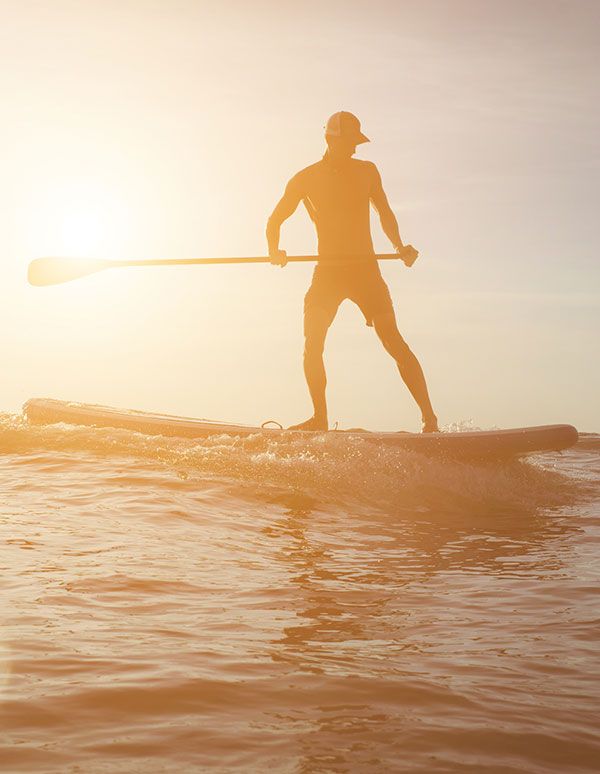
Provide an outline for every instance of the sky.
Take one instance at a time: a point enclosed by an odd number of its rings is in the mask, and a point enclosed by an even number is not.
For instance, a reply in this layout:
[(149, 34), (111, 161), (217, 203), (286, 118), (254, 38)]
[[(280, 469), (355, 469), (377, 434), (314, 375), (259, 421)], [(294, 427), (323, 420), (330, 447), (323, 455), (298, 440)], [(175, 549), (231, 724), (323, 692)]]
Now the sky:
[[(356, 154), (377, 164), (404, 241), (415, 245), (421, 254), (411, 270), (397, 262), (381, 265), (394, 300), (400, 330), (423, 365), (442, 426), (507, 427), (569, 421), (585, 431), (600, 431), (599, 272), (595, 246), (600, 188), (600, 4), (594, 0), (410, 0), (316, 3), (152, 0), (0, 1), (0, 170), (0, 357), (3, 365), (0, 411), (17, 411), (29, 397), (50, 397), (251, 423), (272, 419), (288, 424), (308, 418), (311, 408), (302, 372), (302, 300), (310, 281), (310, 265), (119, 269), (59, 286), (35, 289), (25, 281), (28, 261), (46, 255), (116, 258), (160, 258), (265, 255), (265, 222), (290, 176), (323, 155), (323, 123), (337, 109), (354, 111), (371, 141)], [(327, 340), (329, 418), (342, 426), (418, 430), (421, 419), (391, 360), (350, 301), (341, 307)], [(283, 227), (281, 246), (290, 254), (315, 253), (317, 239), (301, 208)], [(372, 227), (376, 249), (391, 251), (374, 213)]]

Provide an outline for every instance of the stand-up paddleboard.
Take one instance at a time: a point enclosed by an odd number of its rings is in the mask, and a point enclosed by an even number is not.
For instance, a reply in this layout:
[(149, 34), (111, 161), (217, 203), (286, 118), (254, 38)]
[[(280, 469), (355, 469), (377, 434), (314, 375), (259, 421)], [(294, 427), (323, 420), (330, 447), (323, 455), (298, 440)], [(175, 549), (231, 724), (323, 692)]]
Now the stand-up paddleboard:
[[(358, 437), (372, 442), (406, 449), (424, 454), (459, 459), (501, 459), (542, 452), (559, 451), (573, 446), (578, 440), (577, 430), (572, 426), (563, 424), (489, 431), (419, 434), (404, 432), (370, 432), (362, 430), (330, 431)], [(149, 435), (158, 435), (174, 437), (201, 438), (213, 435), (251, 436), (258, 433), (276, 437), (284, 434), (311, 435), (310, 431), (290, 431), (277, 428), (251, 426), (128, 410), (49, 399), (31, 399), (24, 404), (23, 413), (31, 424), (52, 424), (61, 423), (99, 427), (121, 428)]]

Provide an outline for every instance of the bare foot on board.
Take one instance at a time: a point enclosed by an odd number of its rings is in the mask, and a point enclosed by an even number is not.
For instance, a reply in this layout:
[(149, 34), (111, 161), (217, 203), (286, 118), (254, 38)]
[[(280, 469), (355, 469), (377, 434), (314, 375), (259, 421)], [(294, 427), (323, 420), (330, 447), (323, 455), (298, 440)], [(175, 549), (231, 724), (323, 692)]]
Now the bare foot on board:
[(439, 432), (439, 429), (436, 415), (431, 415), (433, 416), (427, 418), (423, 418), (422, 425), (422, 433), (432, 433)]
[(295, 425), (288, 428), (290, 430), (320, 431), (328, 431), (328, 419), (321, 419), (314, 416), (304, 422)]

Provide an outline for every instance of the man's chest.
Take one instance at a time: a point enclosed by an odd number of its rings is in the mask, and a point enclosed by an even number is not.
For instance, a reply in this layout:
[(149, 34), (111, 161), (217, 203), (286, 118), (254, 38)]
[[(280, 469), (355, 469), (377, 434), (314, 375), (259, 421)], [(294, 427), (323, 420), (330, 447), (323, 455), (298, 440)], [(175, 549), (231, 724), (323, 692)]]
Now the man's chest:
[(311, 176), (307, 182), (306, 189), (306, 197), (316, 212), (328, 212), (343, 211), (347, 213), (360, 212), (369, 206), (371, 188), (369, 176), (361, 169), (325, 169)]

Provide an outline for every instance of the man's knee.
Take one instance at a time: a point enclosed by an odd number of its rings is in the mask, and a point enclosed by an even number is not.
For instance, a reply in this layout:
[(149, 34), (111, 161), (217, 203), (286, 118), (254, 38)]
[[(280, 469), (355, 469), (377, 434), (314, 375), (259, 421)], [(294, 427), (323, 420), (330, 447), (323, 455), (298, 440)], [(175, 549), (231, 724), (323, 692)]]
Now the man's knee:
[(397, 360), (402, 360), (412, 355), (412, 352), (408, 345), (399, 332), (397, 333), (392, 333), (381, 339), (383, 345), (387, 352)]
[(393, 315), (385, 315), (384, 317), (374, 320), (374, 324), (376, 332), (386, 351), (397, 359), (412, 354), (408, 345), (400, 333)]
[(308, 360), (312, 359), (316, 357), (319, 358), (323, 355), (325, 343), (325, 336), (326, 332), (321, 332), (319, 333), (313, 332), (305, 334), (304, 351), (304, 358)]
[(331, 323), (331, 316), (323, 310), (311, 310), (310, 315), (305, 315), (304, 328), (304, 335), (305, 339), (304, 350), (304, 354), (305, 358), (318, 357), (322, 356), (324, 349), (326, 336)]

